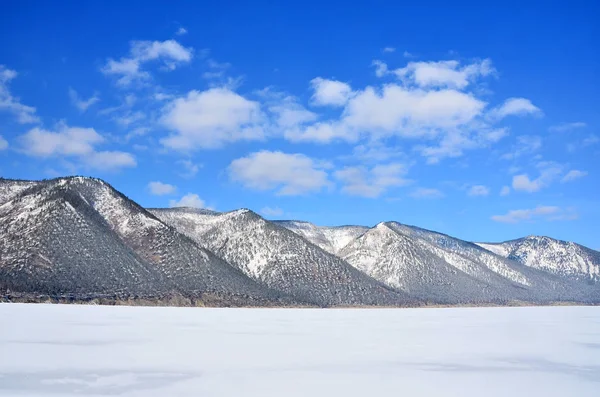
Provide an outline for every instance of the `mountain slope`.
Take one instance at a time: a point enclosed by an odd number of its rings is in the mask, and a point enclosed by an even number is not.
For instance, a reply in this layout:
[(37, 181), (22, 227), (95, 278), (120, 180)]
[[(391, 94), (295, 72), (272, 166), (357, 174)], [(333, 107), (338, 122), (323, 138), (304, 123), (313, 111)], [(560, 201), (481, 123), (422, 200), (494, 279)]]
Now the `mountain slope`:
[[(385, 223), (380, 223), (353, 241), (340, 251), (339, 255), (348, 262), (360, 270), (391, 287), (402, 290), (423, 299), (436, 303), (475, 303), (492, 302), (501, 303), (509, 300), (509, 294), (503, 294), (492, 284), (478, 280), (453, 266), (415, 240), (396, 232)], [(514, 291), (516, 295), (520, 291)]]
[(156, 216), (217, 254), (228, 262), (239, 267), (244, 273), (274, 289), (288, 293), (303, 300), (324, 306), (335, 305), (390, 305), (407, 304), (415, 301), (400, 292), (392, 291), (373, 279), (358, 271), (341, 259), (327, 252), (287, 229), (265, 220), (250, 210), (241, 210), (218, 214), (199, 213), (194, 210), (176, 209), (178, 210), (155, 209), (151, 210)]
[[(206, 293), (236, 299), (278, 299), (277, 295), (262, 288), (243, 274), (164, 223), (105, 183), (96, 179), (75, 177), (58, 179), (36, 183), (9, 196), (0, 206), (0, 283), (6, 288), (27, 292), (50, 293), (116, 293), (155, 296), (170, 292), (177, 292), (186, 296), (199, 297)], [(4, 191), (9, 191), (10, 181), (3, 180)]]
[(290, 230), (330, 253), (336, 254), (350, 242), (368, 230), (370, 228), (363, 226), (341, 226), (329, 227), (317, 226), (311, 223), (302, 221), (282, 220), (273, 222)]
[(554, 274), (576, 280), (594, 283), (600, 282), (600, 252), (592, 250), (586, 247), (570, 242), (562, 241), (542, 236), (529, 236), (524, 238), (500, 243), (476, 243), (481, 247), (504, 257), (518, 262), (529, 267), (542, 270)]

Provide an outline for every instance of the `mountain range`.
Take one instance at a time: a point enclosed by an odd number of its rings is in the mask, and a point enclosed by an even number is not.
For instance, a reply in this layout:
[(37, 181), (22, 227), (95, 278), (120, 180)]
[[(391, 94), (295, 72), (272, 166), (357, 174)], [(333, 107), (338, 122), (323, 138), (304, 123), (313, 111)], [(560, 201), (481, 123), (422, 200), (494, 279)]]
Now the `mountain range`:
[(270, 221), (247, 209), (225, 212), (191, 208), (165, 208), (145, 209), (100, 179), (81, 177), (67, 177), (41, 181), (0, 179), (0, 291), (6, 299), (130, 302), (220, 306), (387, 306), (517, 304), (548, 304), (566, 302), (592, 304), (600, 302), (600, 252), (572, 243), (536, 235), (500, 243), (472, 243), (439, 233), (391, 221), (380, 223), (373, 227), (359, 226), (320, 227), (304, 221)]

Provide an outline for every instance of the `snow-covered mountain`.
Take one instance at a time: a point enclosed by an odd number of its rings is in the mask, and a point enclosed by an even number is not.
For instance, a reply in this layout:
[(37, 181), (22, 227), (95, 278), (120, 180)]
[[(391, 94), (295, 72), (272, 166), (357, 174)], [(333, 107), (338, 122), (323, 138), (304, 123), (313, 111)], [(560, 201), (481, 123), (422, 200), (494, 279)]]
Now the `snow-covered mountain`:
[(73, 177), (27, 184), (0, 179), (1, 192), (11, 192), (3, 195), (0, 204), (0, 288), (23, 292), (54, 294), (116, 294), (128, 296), (160, 297), (168, 293), (177, 293), (196, 298), (234, 300), (253, 300), (278, 299), (276, 295), (258, 285), (239, 271), (164, 223), (101, 180), (89, 178)]
[[(600, 293), (600, 288), (590, 288), (541, 270), (547, 269), (533, 269), (519, 262), (497, 254), (474, 244), (439, 233), (394, 222), (383, 222), (370, 229), (364, 228), (344, 247), (333, 252), (358, 269), (389, 286), (406, 292), (423, 300), (442, 303), (504, 303), (512, 301), (546, 302), (557, 301), (593, 301)], [(281, 224), (323, 246), (331, 246), (319, 229), (329, 230), (333, 228), (316, 226), (305, 222), (286, 221)]]
[(98, 178), (69, 177), (43, 181), (20, 181), (0, 179), (0, 290), (30, 296), (73, 296), (84, 299), (97, 296), (112, 296), (118, 299), (157, 299), (182, 296), (192, 302), (215, 305), (264, 305), (313, 304), (322, 306), (349, 305), (410, 305), (424, 303), (470, 304), (524, 302), (544, 303), (563, 301), (600, 303), (600, 253), (577, 244), (536, 236), (500, 243), (471, 243), (436, 232), (394, 222), (383, 222), (371, 228), (360, 226), (323, 227), (300, 221), (269, 221), (246, 209), (222, 213), (213, 211), (184, 208), (146, 210)]
[(370, 228), (363, 226), (348, 226), (320, 227), (308, 222), (300, 221), (285, 221), (272, 221), (290, 230), (330, 253), (336, 254), (350, 242), (368, 230)]
[(480, 246), (498, 255), (518, 262), (529, 267), (543, 270), (550, 273), (582, 281), (596, 283), (600, 282), (600, 253), (575, 243), (558, 240), (542, 236), (530, 236), (520, 239), (499, 243), (476, 243)]
[(393, 291), (363, 273), (358, 271), (343, 260), (329, 253), (296, 234), (277, 224), (267, 221), (252, 211), (245, 209), (224, 213), (208, 213), (203, 211), (180, 209), (155, 209), (151, 211), (157, 216), (228, 262), (238, 267), (246, 274), (256, 280), (272, 288), (320, 305), (389, 305), (406, 304), (412, 301), (404, 293)]

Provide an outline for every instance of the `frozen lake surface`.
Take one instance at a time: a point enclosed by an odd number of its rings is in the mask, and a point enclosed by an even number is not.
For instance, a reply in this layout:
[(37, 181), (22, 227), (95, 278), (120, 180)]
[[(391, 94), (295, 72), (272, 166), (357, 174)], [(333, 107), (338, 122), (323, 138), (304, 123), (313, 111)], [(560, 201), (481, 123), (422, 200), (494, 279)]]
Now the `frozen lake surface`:
[(598, 396), (600, 388), (600, 307), (481, 308), (433, 309), (342, 309), (338, 310), (157, 308), (56, 305), (0, 304), (0, 396), (135, 396), (144, 397), (203, 396), (267, 397), (310, 396), (462, 396)]

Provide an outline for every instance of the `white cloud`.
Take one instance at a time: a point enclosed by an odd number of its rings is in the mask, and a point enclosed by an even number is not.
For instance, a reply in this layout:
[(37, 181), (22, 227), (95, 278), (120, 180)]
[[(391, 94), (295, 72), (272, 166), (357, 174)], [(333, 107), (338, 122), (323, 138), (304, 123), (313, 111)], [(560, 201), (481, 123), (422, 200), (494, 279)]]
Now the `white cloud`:
[(317, 122), (317, 123), (306, 126), (305, 127), (287, 131), (284, 134), (285, 138), (293, 142), (305, 142), (328, 143), (335, 140), (355, 141), (358, 139), (358, 135), (353, 131), (349, 131), (340, 125), (327, 122)]
[(330, 184), (327, 173), (323, 169), (324, 165), (302, 154), (288, 154), (277, 151), (260, 151), (232, 161), (228, 169), (230, 179), (243, 185), (247, 188), (258, 190), (277, 190), (276, 195), (300, 195), (319, 191)]
[(419, 198), (432, 199), (444, 197), (444, 195), (440, 190), (432, 188), (418, 188), (416, 189), (410, 193), (410, 196), (414, 198)]
[(228, 89), (220, 88), (215, 88), (204, 91), (190, 91), (186, 96), (175, 99), (166, 106), (163, 111), (162, 123), (176, 133), (161, 140), (162, 144), (167, 147), (175, 150), (188, 151), (200, 148), (217, 148), (226, 143), (244, 140), (261, 140), (265, 138), (264, 121), (264, 116), (261, 111), (259, 103), (247, 99)]
[(340, 81), (325, 79), (318, 77), (311, 80), (311, 86), (314, 92), (312, 99), (314, 105), (323, 106), (342, 106), (347, 103), (352, 94), (352, 90), (349, 84)]
[(3, 150), (7, 149), (9, 145), (8, 146), (8, 142), (0, 135), (0, 151)]
[(294, 131), (294, 127), (308, 123), (313, 122), (319, 118), (317, 114), (308, 110), (297, 102), (296, 97), (281, 95), (273, 93), (270, 96), (274, 97), (272, 101), (274, 102), (267, 107), (274, 117), (276, 125), (290, 134), (290, 131)]
[(187, 29), (186, 29), (183, 27), (179, 27), (177, 31), (176, 30), (176, 35), (180, 36), (184, 35), (188, 33)]
[(345, 106), (340, 119), (314, 124), (290, 138), (297, 141), (313, 141), (325, 143), (334, 140), (356, 141), (362, 134), (377, 138), (399, 136), (411, 138), (422, 137), (433, 137), (445, 131), (452, 131), (471, 122), (485, 108), (485, 103), (468, 94), (453, 90), (437, 90), (427, 91), (420, 89), (408, 89), (395, 84), (389, 84), (378, 90), (373, 87), (369, 87), (355, 93)]
[(166, 195), (175, 193), (177, 189), (174, 185), (169, 184), (158, 181), (153, 181), (148, 183), (148, 188), (151, 194), (156, 195)]
[[(378, 143), (385, 146), (388, 140), (401, 138), (414, 140), (413, 150), (421, 154), (430, 164), (439, 163), (442, 159), (462, 156), (465, 151), (488, 147), (508, 135), (508, 129), (492, 125), (499, 120), (487, 117), (487, 103), (477, 95), (478, 91), (471, 92), (463, 90), (481, 78), (493, 74), (494, 70), (489, 60), (462, 65), (456, 61), (430, 62), (412, 62), (404, 69), (403, 76), (410, 84), (391, 83), (354, 90), (348, 83), (317, 77), (310, 82), (313, 92), (310, 104), (341, 107), (339, 112), (324, 110), (320, 113), (309, 110), (293, 96), (275, 92), (268, 88), (243, 96), (232, 89), (221, 86), (202, 91), (191, 91), (186, 95), (172, 99), (163, 107), (161, 121), (172, 133), (160, 141), (167, 148), (189, 152), (197, 149), (222, 147), (226, 144), (239, 141), (264, 140), (272, 136), (283, 137), (292, 142), (313, 142), (325, 144), (335, 141)], [(208, 59), (210, 70), (222, 71), (230, 66)], [(502, 114), (515, 111), (511, 104)], [(433, 69), (441, 74), (427, 72)], [(375, 63), (379, 68), (384, 64)]]
[(355, 146), (350, 157), (352, 159), (359, 159), (363, 162), (380, 162), (388, 160), (392, 158), (401, 157), (405, 156), (403, 152), (397, 147), (385, 145), (379, 141), (373, 141), (366, 144)]
[(154, 94), (153, 98), (157, 101), (162, 101), (169, 100), (173, 98), (173, 96), (174, 95), (161, 92), (158, 92)]
[(403, 53), (403, 57), (406, 58), (414, 58), (415, 56), (415, 55), (407, 51), (404, 51)]
[(502, 196), (506, 196), (510, 194), (511, 188), (508, 186), (503, 186), (500, 192), (501, 197)]
[(502, 119), (508, 116), (541, 115), (542, 111), (532, 103), (529, 99), (523, 98), (508, 98), (502, 105), (491, 110), (489, 114), (491, 118), (498, 119)]
[(213, 59), (207, 59), (206, 64), (209, 69), (202, 74), (202, 77), (207, 80), (210, 87), (213, 88), (226, 88), (230, 90), (234, 90), (241, 86), (244, 80), (244, 76), (233, 77), (226, 74), (227, 70), (231, 67), (231, 63), (220, 63)]
[(259, 212), (265, 216), (270, 217), (277, 217), (281, 216), (285, 213), (284, 212), (281, 208), (277, 207), (272, 207), (266, 206), (261, 209)]
[(518, 223), (524, 221), (533, 221), (537, 219), (541, 219), (550, 221), (561, 220), (572, 220), (577, 219), (578, 216), (574, 209), (570, 208), (565, 210), (555, 206), (539, 206), (532, 209), (509, 210), (507, 214), (501, 215), (495, 215), (491, 217), (492, 220), (503, 223)]
[(490, 193), (490, 189), (487, 187), (483, 185), (476, 185), (471, 187), (468, 191), (468, 195), (471, 196), (488, 196)]
[(35, 107), (28, 106), (21, 103), (19, 98), (13, 97), (8, 87), (9, 82), (17, 76), (17, 72), (7, 68), (3, 65), (0, 65), (0, 111), (7, 111), (15, 115), (18, 123), (23, 124), (39, 123), (39, 118), (35, 115), (36, 111)]
[(169, 207), (181, 207), (202, 208), (206, 208), (205, 201), (200, 198), (197, 194), (189, 193), (178, 200), (169, 200)]
[[(147, 118), (146, 114), (140, 111), (132, 111), (128, 110), (122, 114), (113, 118), (119, 124), (125, 127), (127, 127), (131, 125)], [(138, 133), (136, 135), (144, 135)]]
[(30, 130), (26, 133), (18, 138), (20, 142), (22, 151), (31, 156), (42, 157), (47, 157), (56, 155), (75, 156), (83, 156), (88, 155), (94, 152), (94, 145), (104, 142), (104, 138), (92, 128), (69, 127), (63, 124), (59, 126), (58, 131), (51, 131), (36, 127)]
[(135, 81), (142, 81), (150, 78), (150, 74), (146, 71), (142, 71), (141, 67), (144, 63), (157, 60), (162, 61), (163, 69), (168, 70), (173, 70), (179, 65), (190, 62), (193, 56), (193, 50), (190, 48), (186, 48), (174, 40), (168, 40), (164, 41), (131, 41), (129, 56), (124, 57), (117, 61), (113, 59), (109, 59), (106, 64), (101, 70), (105, 75), (114, 75), (118, 77), (117, 83), (125, 87)]
[(523, 191), (531, 193), (536, 192), (548, 186), (558, 178), (563, 171), (563, 167), (558, 164), (550, 162), (542, 162), (537, 165), (537, 167), (540, 171), (538, 178), (531, 180), (527, 174), (522, 174), (513, 176), (512, 184), (512, 188), (517, 191)]
[(382, 61), (378, 60), (374, 60), (371, 65), (375, 67), (375, 74), (377, 77), (381, 77), (385, 76), (389, 72), (387, 64)]
[(198, 172), (202, 165), (196, 164), (189, 160), (180, 160), (177, 164), (181, 164), (185, 171), (185, 172), (180, 174), (182, 177), (187, 178), (193, 178)]
[(438, 146), (427, 146), (423, 145), (415, 147), (427, 160), (427, 164), (436, 164), (445, 158), (453, 158), (462, 156), (465, 150), (469, 150), (488, 147), (492, 144), (497, 142), (508, 134), (508, 130), (504, 128), (490, 129), (483, 127), (475, 132), (468, 130), (458, 129), (447, 131), (440, 140)]
[(82, 112), (84, 112), (91, 106), (96, 103), (100, 100), (98, 94), (94, 92), (94, 95), (87, 99), (80, 98), (78, 94), (73, 88), (69, 88), (69, 96), (72, 104), (78, 109)]
[(99, 170), (114, 171), (126, 167), (135, 167), (137, 163), (134, 157), (130, 153), (118, 151), (100, 151), (91, 153), (88, 157), (82, 159), (84, 164), (88, 167)]
[(550, 127), (549, 130), (551, 132), (564, 132), (571, 131), (577, 129), (585, 128), (588, 125), (584, 122), (571, 122), (569, 123), (561, 123)]
[(66, 158), (70, 157), (75, 158), (83, 165), (87, 167), (102, 170), (116, 170), (120, 168), (136, 166), (135, 158), (129, 153), (117, 151), (97, 151), (95, 146), (104, 142), (106, 140), (92, 128), (70, 127), (63, 123), (59, 123), (55, 132), (36, 127), (17, 138), (20, 151), (32, 157), (48, 158), (53, 157)]
[(512, 151), (501, 156), (502, 159), (511, 160), (522, 156), (526, 154), (530, 154), (538, 150), (542, 147), (542, 139), (540, 136), (530, 135), (525, 135), (523, 136), (518, 136), (517, 141)]
[(463, 89), (479, 78), (493, 74), (495, 71), (489, 59), (485, 59), (471, 64), (460, 67), (460, 63), (455, 60), (432, 62), (409, 62), (406, 67), (394, 70), (393, 73), (400, 79), (406, 83), (414, 84), (420, 87), (445, 87), (459, 89)]
[(584, 177), (589, 174), (585, 171), (575, 170), (570, 170), (561, 180), (561, 182), (564, 183), (576, 180), (577, 179)]
[(335, 178), (343, 184), (342, 192), (351, 195), (373, 198), (378, 197), (391, 187), (404, 186), (412, 182), (404, 177), (407, 172), (406, 166), (398, 163), (383, 165), (378, 165), (370, 169), (363, 167), (346, 167), (334, 173)]
[(392, 47), (386, 47), (381, 50), (385, 53), (392, 53), (396, 51), (396, 48)]

